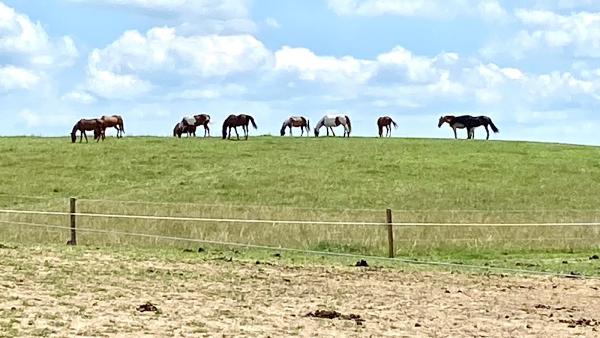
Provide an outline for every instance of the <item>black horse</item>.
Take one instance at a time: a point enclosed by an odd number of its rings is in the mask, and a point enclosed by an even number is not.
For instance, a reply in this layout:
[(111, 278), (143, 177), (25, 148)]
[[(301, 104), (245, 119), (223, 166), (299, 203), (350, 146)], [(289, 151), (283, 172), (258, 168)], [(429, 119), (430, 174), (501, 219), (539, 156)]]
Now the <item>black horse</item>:
[(453, 129), (455, 138), (456, 140), (457, 136), (456, 129), (467, 128), (467, 139), (474, 139), (474, 129), (480, 126), (484, 126), (487, 134), (486, 139), (487, 141), (489, 138), (489, 133), (488, 124), (494, 133), (498, 133), (499, 130), (494, 124), (490, 118), (486, 116), (478, 116), (476, 117), (468, 115), (458, 116), (458, 117), (451, 115), (442, 116), (439, 120), (438, 127), (441, 127), (444, 123), (448, 123), (451, 128)]
[(227, 117), (223, 123), (222, 134), (222, 139), (227, 139), (231, 137), (231, 129), (233, 128), (236, 133), (237, 138), (239, 141), (239, 135), (237, 129), (238, 126), (242, 126), (246, 141), (248, 138), (248, 125), (251, 123), (255, 130), (257, 126), (253, 117), (249, 115), (244, 114), (236, 115), (232, 114)]

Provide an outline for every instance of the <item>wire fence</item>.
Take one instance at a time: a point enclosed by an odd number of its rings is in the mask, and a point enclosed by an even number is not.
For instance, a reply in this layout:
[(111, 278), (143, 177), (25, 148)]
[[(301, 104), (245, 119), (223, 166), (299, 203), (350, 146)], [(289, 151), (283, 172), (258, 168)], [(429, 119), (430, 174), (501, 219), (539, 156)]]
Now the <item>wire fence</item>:
[[(549, 249), (598, 248), (600, 241), (600, 211), (577, 210), (573, 214), (577, 221), (568, 221), (572, 218), (559, 216), (560, 221), (532, 222), (514, 222), (515, 218), (486, 217), (487, 222), (468, 222), (473, 219), (466, 216), (466, 221), (422, 222), (406, 216), (407, 210), (389, 212), (390, 216), (386, 218), (386, 210), (368, 209), (319, 209), (264, 206), (241, 206), (221, 204), (170, 203), (90, 199), (40, 198), (33, 196), (16, 196), (17, 200), (31, 199), (31, 202), (5, 203), (0, 205), (13, 207), (0, 209), (0, 238), (11, 238), (18, 241), (61, 241), (68, 239), (70, 244), (132, 244), (126, 237), (135, 238), (135, 244), (157, 245), (159, 240), (183, 243), (203, 243), (213, 245), (296, 252), (310, 254), (390, 259), (399, 254), (404, 256), (428, 250), (466, 249), (470, 250), (489, 249)], [(426, 264), (422, 261), (393, 258), (398, 262)], [(474, 268), (492, 270), (489, 266), (479, 266)], [(480, 209), (477, 213), (485, 214), (491, 212)], [(431, 264), (443, 266), (441, 262)], [(531, 215), (540, 210), (532, 210)], [(465, 268), (464, 264), (456, 265)]]

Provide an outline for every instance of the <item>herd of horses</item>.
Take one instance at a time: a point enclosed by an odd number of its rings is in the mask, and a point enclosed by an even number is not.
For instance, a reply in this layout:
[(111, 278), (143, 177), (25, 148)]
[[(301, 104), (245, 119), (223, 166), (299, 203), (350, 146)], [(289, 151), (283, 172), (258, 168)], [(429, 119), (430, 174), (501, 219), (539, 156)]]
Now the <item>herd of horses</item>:
[[(88, 143), (86, 131), (94, 131), (94, 139), (98, 142), (105, 139), (106, 129), (114, 127), (117, 131), (117, 138), (123, 137), (124, 131), (123, 119), (119, 114), (110, 116), (103, 116), (97, 119), (81, 119), (74, 126), (71, 133), (71, 139), (74, 144), (77, 138), (77, 132), (81, 132), (80, 143), (85, 138)], [(457, 136), (457, 129), (467, 129), (467, 139), (474, 139), (474, 129), (480, 126), (484, 127), (487, 134), (485, 140), (489, 139), (489, 126), (495, 134), (500, 131), (488, 116), (476, 116), (464, 115), (460, 116), (446, 115), (439, 118), (438, 127), (446, 123), (453, 129), (455, 140)], [(211, 117), (207, 113), (184, 117), (181, 121), (176, 124), (173, 130), (173, 136), (181, 138), (184, 133), (189, 137), (196, 136), (197, 127), (204, 126), (204, 137), (210, 136), (210, 127)], [(245, 114), (231, 114), (224, 120), (222, 128), (222, 139), (230, 139), (232, 130), (236, 133), (236, 139), (240, 138), (237, 127), (242, 127), (244, 138), (248, 140), (249, 128), (250, 123), (257, 130), (256, 122), (252, 116)], [(317, 123), (313, 131), (314, 137), (319, 137), (321, 127), (325, 127), (327, 136), (331, 134), (336, 137), (334, 127), (342, 126), (344, 131), (343, 137), (350, 137), (352, 126), (350, 118), (346, 115), (324, 115)], [(302, 136), (310, 134), (310, 122), (308, 118), (301, 116), (292, 116), (284, 120), (280, 132), (280, 136), (285, 136), (287, 128), (291, 137), (293, 128), (300, 128)], [(397, 128), (397, 124), (390, 116), (382, 116), (377, 119), (379, 137), (391, 137), (391, 127)]]

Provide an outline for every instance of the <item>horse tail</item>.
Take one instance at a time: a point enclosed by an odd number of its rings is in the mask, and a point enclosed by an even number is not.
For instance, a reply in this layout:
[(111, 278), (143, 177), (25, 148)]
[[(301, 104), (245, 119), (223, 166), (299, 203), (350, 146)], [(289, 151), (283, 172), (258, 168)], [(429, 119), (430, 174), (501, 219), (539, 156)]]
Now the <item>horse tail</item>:
[(257, 126), (253, 117), (249, 115), (248, 114), (248, 118), (255, 130), (256, 128), (257, 130)]
[(396, 122), (392, 119), (390, 118), (391, 123), (393, 124), (394, 128), (397, 128), (398, 126)]
[(499, 130), (496, 126), (489, 117), (488, 120), (489, 118), (489, 123), (493, 132), (498, 134)]
[(351, 121), (349, 117), (347, 115), (345, 116), (348, 127), (348, 137), (352, 129), (351, 125)]
[(123, 133), (125, 133), (124, 128), (124, 122), (123, 118), (119, 116), (118, 122), (119, 122), (122, 134)]
[(227, 131), (228, 123), (228, 119), (227, 119), (223, 122), (222, 133), (222, 138), (225, 139), (227, 138)]

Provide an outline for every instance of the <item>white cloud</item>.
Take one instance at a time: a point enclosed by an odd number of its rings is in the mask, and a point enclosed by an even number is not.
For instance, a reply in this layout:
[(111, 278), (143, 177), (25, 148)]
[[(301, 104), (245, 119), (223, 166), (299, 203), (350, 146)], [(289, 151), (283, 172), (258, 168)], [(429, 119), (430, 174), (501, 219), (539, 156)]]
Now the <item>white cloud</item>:
[(275, 71), (296, 73), (300, 79), (310, 81), (321, 81), (327, 83), (333, 82), (342, 84), (350, 82), (353, 83), (361, 83), (366, 81), (374, 74), (375, 68), (375, 61), (362, 60), (349, 56), (338, 58), (330, 56), (319, 56), (315, 54), (310, 50), (305, 48), (293, 48), (285, 46), (275, 53)]
[(275, 19), (271, 17), (265, 19), (265, 23), (268, 27), (275, 28), (279, 28), (281, 27), (278, 21)]
[(210, 33), (221, 34), (238, 34), (242, 32), (256, 32), (256, 25), (249, 17), (250, 0), (68, 0), (73, 2), (99, 4), (110, 6), (125, 7), (143, 12), (147, 12), (153, 16), (158, 15), (163, 19), (169, 20), (169, 25), (177, 25), (177, 30), (183, 33), (206, 34)]
[(152, 88), (152, 84), (146, 81), (140, 79), (136, 76), (132, 75), (120, 75), (109, 71), (95, 70), (93, 69), (89, 71), (88, 85), (88, 89), (97, 95), (109, 99), (124, 99), (133, 98), (149, 92)]
[(0, 90), (25, 89), (30, 89), (36, 85), (40, 81), (40, 77), (33, 72), (26, 69), (10, 65), (6, 66), (0, 66)]
[(118, 39), (103, 49), (97, 49), (92, 52), (89, 59), (89, 68), (119, 73), (133, 72), (137, 73), (157, 71), (178, 73), (183, 76), (201, 77), (224, 76), (237, 73), (252, 71), (263, 66), (269, 61), (270, 53), (263, 44), (251, 35), (231, 35), (227, 36), (207, 35), (181, 36), (177, 34), (175, 29), (166, 27), (157, 27), (149, 30), (145, 36), (136, 31), (127, 31)]
[(488, 19), (495, 19), (504, 18), (507, 14), (504, 9), (497, 0), (328, 0), (328, 5), (336, 14), (344, 16), (374, 16), (389, 15), (409, 17), (425, 17), (429, 18), (452, 17), (459, 15), (479, 16)]
[(0, 2), (0, 52), (28, 58), (28, 62), (37, 66), (64, 65), (70, 65), (77, 56), (78, 53), (72, 38), (65, 36), (55, 41), (52, 40), (39, 22), (32, 22), (27, 15), (18, 13), (12, 8)]
[(95, 102), (97, 101), (95, 97), (87, 92), (86, 91), (82, 91), (74, 90), (62, 96), (61, 99), (63, 100), (86, 104), (90, 104)]
[(185, 13), (197, 15), (230, 18), (248, 16), (249, 0), (70, 0), (74, 2), (100, 3), (119, 6), (123, 6), (148, 10), (164, 12), (170, 12)]
[(529, 51), (536, 51), (543, 48), (558, 49), (563, 49), (573, 53), (575, 56), (592, 57), (600, 57), (600, 13), (584, 12), (573, 13), (566, 15), (562, 15), (546, 10), (530, 10), (522, 9), (515, 12), (516, 18), (527, 28), (520, 31), (514, 39), (510, 42), (516, 49), (522, 53)]

